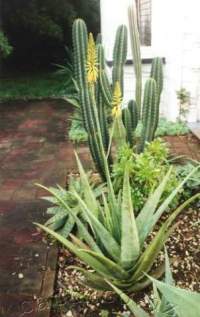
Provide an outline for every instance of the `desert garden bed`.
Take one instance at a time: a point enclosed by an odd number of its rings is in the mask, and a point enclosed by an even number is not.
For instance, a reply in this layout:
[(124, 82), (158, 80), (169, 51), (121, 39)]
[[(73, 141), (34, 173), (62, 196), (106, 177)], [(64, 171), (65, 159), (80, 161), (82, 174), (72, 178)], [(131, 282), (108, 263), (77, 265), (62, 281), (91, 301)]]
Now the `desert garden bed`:
[[(69, 266), (74, 265), (83, 266), (83, 264), (79, 261), (69, 252), (65, 249), (60, 248), (58, 260), (58, 265), (57, 278), (55, 288), (55, 295), (53, 299), (52, 310), (52, 317), (58, 317), (71, 316), (75, 317), (82, 316), (95, 316), (129, 316), (128, 312), (123, 303), (116, 295), (110, 292), (105, 293), (95, 291), (86, 287), (80, 282), (81, 278), (81, 274), (74, 270), (68, 268)], [(169, 239), (166, 245), (169, 253), (170, 258), (173, 258), (172, 270), (176, 285), (194, 291), (200, 292), (200, 282), (199, 278), (200, 272), (200, 265), (199, 261), (200, 255), (200, 248), (199, 250), (200, 238), (199, 226), (200, 218), (200, 210), (198, 206), (194, 206), (186, 210), (178, 217), (177, 222), (178, 223), (176, 231)], [(141, 292), (131, 295), (142, 307), (149, 308), (147, 307), (152, 295), (152, 288), (150, 287), (145, 292)], [(162, 252), (159, 257), (159, 261), (163, 261), (164, 257)]]

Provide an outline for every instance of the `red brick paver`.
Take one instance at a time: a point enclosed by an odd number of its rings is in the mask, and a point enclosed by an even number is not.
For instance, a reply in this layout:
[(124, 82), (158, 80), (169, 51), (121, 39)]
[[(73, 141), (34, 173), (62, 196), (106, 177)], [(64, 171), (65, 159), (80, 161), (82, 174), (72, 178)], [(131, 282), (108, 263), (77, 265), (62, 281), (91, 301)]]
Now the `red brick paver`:
[(39, 199), (45, 193), (35, 186), (35, 182), (53, 186), (58, 183), (65, 187), (66, 177), (66, 170), (74, 168), (75, 164), (71, 146), (66, 139), (66, 128), (68, 105), (62, 102), (48, 102), (44, 102), (5, 104), (0, 104), (0, 317), (44, 317), (49, 316), (49, 297), (52, 296), (56, 265), (57, 251), (43, 243), (40, 235), (32, 224), (34, 222), (44, 222), (47, 203)]

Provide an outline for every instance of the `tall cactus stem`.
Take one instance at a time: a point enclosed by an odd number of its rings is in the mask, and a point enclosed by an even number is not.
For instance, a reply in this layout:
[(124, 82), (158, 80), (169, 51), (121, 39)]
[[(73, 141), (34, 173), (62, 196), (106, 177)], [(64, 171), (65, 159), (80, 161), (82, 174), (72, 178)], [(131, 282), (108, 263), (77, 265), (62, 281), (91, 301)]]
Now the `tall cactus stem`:
[(141, 113), (142, 95), (142, 71), (141, 56), (140, 43), (140, 39), (138, 27), (137, 14), (135, 2), (133, 2), (133, 6), (132, 4), (128, 9), (128, 14), (130, 33), (131, 45), (133, 60), (134, 70), (136, 79), (135, 88), (135, 96), (136, 102), (138, 109), (138, 114), (140, 118)]
[(126, 62), (127, 56), (127, 51), (128, 33), (126, 25), (122, 25), (118, 27), (116, 35), (114, 48), (113, 55), (113, 71), (112, 75), (113, 81), (113, 88), (116, 82), (120, 83), (121, 92), (123, 97), (124, 85), (124, 66)]
[(144, 94), (143, 106), (142, 119), (142, 127), (141, 140), (139, 146), (139, 152), (143, 151), (147, 142), (151, 142), (154, 138), (154, 132), (155, 134), (153, 123), (155, 122), (157, 114), (156, 110), (157, 104), (157, 88), (156, 81), (151, 78), (146, 81), (145, 85)]

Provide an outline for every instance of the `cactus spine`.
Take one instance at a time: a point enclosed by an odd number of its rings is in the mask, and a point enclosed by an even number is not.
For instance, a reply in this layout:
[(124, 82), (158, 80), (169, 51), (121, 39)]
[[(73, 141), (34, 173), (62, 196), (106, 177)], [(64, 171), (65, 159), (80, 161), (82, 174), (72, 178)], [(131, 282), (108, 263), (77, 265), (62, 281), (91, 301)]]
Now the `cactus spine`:
[(145, 144), (146, 142), (150, 142), (154, 139), (154, 135), (155, 131), (154, 130), (154, 126), (157, 116), (157, 88), (156, 81), (151, 78), (146, 81), (145, 85), (144, 94), (143, 106), (142, 119), (142, 128), (141, 139), (139, 147), (139, 152), (144, 150)]
[(140, 38), (139, 34), (137, 16), (135, 3), (134, 2), (132, 7), (131, 5), (128, 10), (128, 14), (130, 33), (131, 45), (133, 60), (135, 74), (136, 80), (135, 88), (136, 98), (136, 102), (138, 109), (138, 114), (140, 118), (141, 111), (142, 95), (142, 68), (141, 59), (140, 42)]
[(154, 133), (156, 130), (158, 125), (159, 117), (159, 112), (160, 100), (163, 88), (163, 66), (162, 59), (158, 57), (157, 57), (153, 59), (150, 76), (152, 78), (156, 81), (157, 87), (157, 105), (156, 110), (157, 114), (156, 119), (154, 123)]
[(127, 28), (125, 25), (121, 25), (117, 30), (113, 54), (113, 71), (112, 75), (113, 83), (113, 89), (116, 82), (120, 82), (120, 87), (123, 97), (124, 81), (123, 79), (124, 75), (124, 66), (126, 62), (127, 56), (127, 36), (128, 38), (127, 32)]
[(138, 122), (138, 111), (136, 103), (134, 100), (130, 100), (127, 107), (122, 110), (122, 117), (123, 123), (125, 127), (126, 131), (127, 142), (132, 146), (133, 144), (133, 138), (134, 132), (137, 126)]

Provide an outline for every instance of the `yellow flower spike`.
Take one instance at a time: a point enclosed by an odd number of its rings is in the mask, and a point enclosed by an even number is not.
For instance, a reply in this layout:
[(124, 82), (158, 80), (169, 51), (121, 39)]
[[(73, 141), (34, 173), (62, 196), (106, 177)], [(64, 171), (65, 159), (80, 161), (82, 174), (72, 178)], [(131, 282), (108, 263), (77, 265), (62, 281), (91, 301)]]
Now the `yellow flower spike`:
[(86, 67), (87, 71), (87, 75), (88, 83), (92, 84), (96, 82), (98, 77), (98, 71), (97, 58), (95, 42), (93, 36), (91, 32), (89, 35), (88, 44), (87, 61), (87, 65)]
[(117, 81), (115, 84), (113, 96), (112, 105), (113, 107), (112, 112), (112, 116), (115, 117), (119, 117), (121, 114), (121, 110), (122, 96), (121, 92), (120, 83)]

